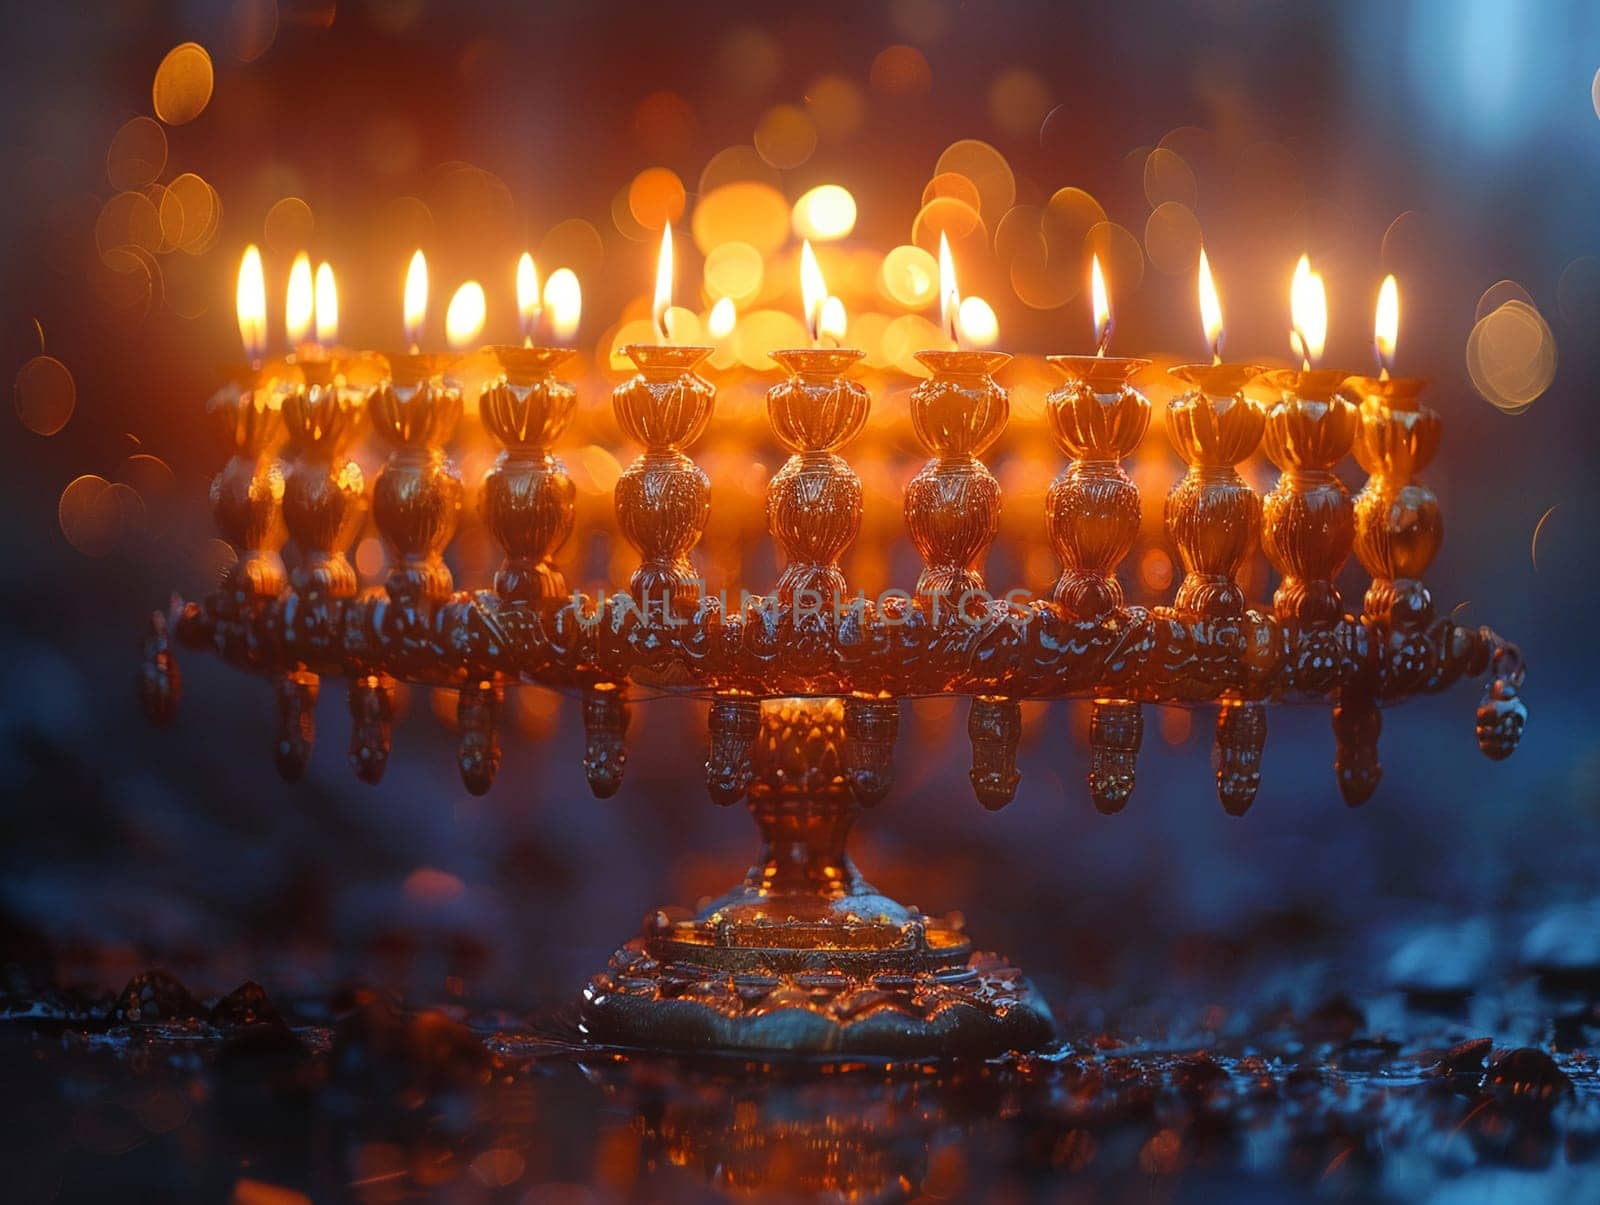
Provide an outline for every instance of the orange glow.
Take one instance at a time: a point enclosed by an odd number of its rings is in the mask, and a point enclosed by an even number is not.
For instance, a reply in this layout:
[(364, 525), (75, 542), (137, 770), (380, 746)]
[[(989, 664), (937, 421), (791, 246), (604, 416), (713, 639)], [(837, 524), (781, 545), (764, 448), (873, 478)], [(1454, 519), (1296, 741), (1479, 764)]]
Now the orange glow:
[(792, 222), (795, 232), (805, 238), (827, 241), (843, 238), (853, 230), (857, 219), (857, 205), (851, 193), (840, 185), (824, 184), (810, 189), (795, 202), (792, 211)]
[(672, 342), (667, 322), (667, 312), (672, 306), (673, 273), (674, 269), (671, 223), (667, 221), (664, 225), (658, 260), (652, 315), (652, 319), (659, 341), (664, 344)]
[(314, 308), (314, 290), (312, 268), (308, 255), (302, 251), (294, 259), (288, 279), (285, 304), (285, 324), (288, 343), (293, 348), (306, 341), (312, 331)]
[(996, 314), (987, 301), (977, 296), (970, 296), (961, 300), (958, 311), (958, 327), (966, 343), (979, 347), (991, 347), (997, 341), (999, 332)]
[(318, 265), (315, 276), (314, 299), (316, 340), (320, 345), (329, 346), (337, 342), (339, 315), (337, 291), (334, 273), (329, 263), (323, 262)]
[(452, 350), (465, 351), (473, 346), (481, 333), (486, 319), (486, 297), (482, 287), (477, 281), (467, 281), (457, 289), (448, 306), (446, 316), (446, 331), (448, 343)]
[(582, 294), (578, 276), (569, 268), (560, 268), (551, 274), (545, 283), (543, 295), (543, 307), (549, 316), (550, 338), (558, 345), (565, 345), (571, 342), (580, 324), (582, 308)]
[(1380, 290), (1375, 317), (1375, 340), (1382, 377), (1386, 379), (1393, 370), (1399, 323), (1399, 304), (1397, 282), (1394, 275), (1390, 274), (1384, 280)]
[(801, 287), (804, 322), (814, 345), (819, 341), (823, 308), (828, 298), (827, 286), (809, 239), (802, 243), (800, 262)]
[(1096, 348), (1096, 356), (1103, 356), (1107, 349), (1111, 331), (1111, 315), (1107, 290), (1098, 255), (1092, 255), (1091, 282)]
[(941, 231), (939, 253), (940, 312), (942, 328), (954, 345), (960, 347), (959, 311), (962, 304), (947, 236)]
[(1202, 246), (1199, 257), (1198, 274), (1199, 303), (1207, 343), (1212, 353), (1213, 363), (1221, 364), (1220, 350), (1223, 333), (1223, 323), (1220, 301), (1212, 276), (1205, 251)]
[(241, 260), (236, 289), (236, 313), (241, 338), (247, 359), (255, 366), (264, 357), (267, 334), (265, 283), (261, 255), (258, 247), (253, 244), (247, 247)]
[(1291, 286), (1292, 347), (1301, 355), (1304, 369), (1309, 370), (1321, 357), (1325, 344), (1328, 318), (1325, 291), (1321, 276), (1311, 270), (1308, 255), (1302, 255), (1297, 263)]
[(413, 354), (419, 350), (426, 317), (429, 286), (427, 265), (423, 252), (419, 249), (414, 254), (410, 261), (405, 280), (403, 303), (403, 320), (406, 343)]
[(819, 337), (822, 342), (836, 346), (840, 344), (844, 338), (847, 330), (847, 315), (842, 299), (830, 295), (823, 301), (818, 326)]
[(707, 321), (707, 331), (712, 337), (721, 340), (733, 333), (737, 319), (737, 312), (733, 300), (728, 297), (722, 297), (713, 306)]
[(540, 313), (540, 288), (537, 270), (531, 255), (525, 252), (519, 259), (516, 270), (516, 293), (520, 322), (525, 344), (531, 347)]

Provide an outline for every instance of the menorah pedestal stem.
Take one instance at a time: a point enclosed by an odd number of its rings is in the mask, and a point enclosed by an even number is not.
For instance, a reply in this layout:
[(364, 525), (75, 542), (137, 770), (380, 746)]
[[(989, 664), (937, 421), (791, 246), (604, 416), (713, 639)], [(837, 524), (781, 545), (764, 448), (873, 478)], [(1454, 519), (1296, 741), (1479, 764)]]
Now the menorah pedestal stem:
[(687, 920), (659, 911), (587, 986), (581, 1007), (584, 1033), (598, 1041), (636, 1047), (775, 1054), (907, 1057), (988, 1056), (1010, 1049), (1035, 1049), (1055, 1036), (1048, 1006), (1020, 972), (993, 954), (976, 953), (957, 921), (929, 917), (882, 894), (861, 876), (846, 852), (846, 838), (862, 807), (850, 790), (845, 769), (844, 706), (838, 699), (786, 699), (765, 702), (753, 750), (749, 807), (764, 837), (763, 853), (741, 884)]

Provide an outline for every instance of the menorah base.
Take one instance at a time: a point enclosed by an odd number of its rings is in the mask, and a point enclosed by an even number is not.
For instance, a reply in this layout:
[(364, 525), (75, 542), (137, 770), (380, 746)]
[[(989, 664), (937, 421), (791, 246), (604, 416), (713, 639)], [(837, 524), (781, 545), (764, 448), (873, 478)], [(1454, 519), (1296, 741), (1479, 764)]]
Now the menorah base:
[[(674, 921), (660, 912), (642, 935), (619, 949), (583, 993), (582, 1026), (590, 1038), (622, 1046), (758, 1054), (876, 1056), (902, 1058), (979, 1057), (1040, 1047), (1055, 1037), (1048, 1005), (1020, 971), (998, 955), (976, 952), (955, 926), (908, 910), (867, 888), (841, 900), (835, 917), (783, 923), (731, 921), (724, 901), (691, 920)], [(875, 918), (863, 923), (863, 903)]]
[(976, 952), (957, 922), (927, 916), (882, 894), (864, 880), (845, 851), (846, 837), (862, 806), (845, 777), (845, 705), (838, 698), (785, 698), (762, 702), (740, 777), (748, 786), (749, 809), (766, 839), (763, 854), (739, 886), (691, 917), (660, 910), (587, 986), (582, 1003), (583, 1031), (596, 1040), (628, 1046), (726, 1052), (900, 1057), (983, 1056), (1041, 1046), (1055, 1036), (1048, 1006), (1020, 972), (995, 955)]

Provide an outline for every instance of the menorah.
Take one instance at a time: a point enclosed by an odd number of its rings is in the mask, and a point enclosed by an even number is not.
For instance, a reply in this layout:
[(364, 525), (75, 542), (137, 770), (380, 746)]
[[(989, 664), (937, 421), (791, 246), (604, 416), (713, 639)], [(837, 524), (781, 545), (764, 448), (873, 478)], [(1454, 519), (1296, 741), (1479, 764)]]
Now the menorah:
[[(1226, 811), (1242, 815), (1257, 795), (1269, 704), (1299, 701), (1331, 704), (1339, 790), (1355, 806), (1376, 789), (1381, 708), (1489, 672), (1475, 730), (1482, 752), (1498, 760), (1514, 750), (1525, 722), (1520, 654), (1492, 631), (1439, 617), (1422, 579), (1442, 540), (1439, 502), (1417, 476), (1434, 456), (1442, 425), (1413, 380), (1213, 363), (1176, 368), (1166, 430), (1189, 469), (1166, 499), (1165, 528), (1184, 572), (1170, 607), (1128, 606), (1115, 572), (1139, 532), (1139, 490), (1121, 465), (1145, 436), (1151, 405), (1132, 382), (1148, 361), (1100, 356), (1051, 356), (1066, 381), (1045, 400), (1049, 427), (1067, 462), (1048, 492), (1044, 522), (1062, 569), (1047, 597), (991, 592), (980, 567), (997, 531), (1002, 489), (981, 458), (1008, 423), (1009, 396), (993, 377), (1009, 357), (985, 350), (930, 350), (918, 356), (930, 374), (909, 395), (911, 427), (930, 458), (904, 489), (905, 523), (924, 567), (912, 590), (853, 596), (839, 562), (862, 522), (862, 483), (839, 451), (864, 427), (872, 398), (849, 374), (862, 352), (820, 347), (773, 353), (787, 377), (766, 394), (771, 430), (791, 455), (767, 487), (767, 525), (786, 563), (770, 591), (732, 603), (703, 589), (690, 558), (710, 513), (711, 483), (687, 452), (712, 418), (716, 388), (696, 371), (712, 348), (664, 344), (624, 348), (638, 372), (611, 393), (620, 430), (644, 450), (614, 485), (617, 526), (639, 558), (625, 591), (595, 597), (569, 591), (556, 559), (574, 527), (574, 483), (555, 454), (578, 394), (555, 375), (568, 352), (546, 348), (494, 348), (497, 370), (475, 399), (482, 424), (503, 449), (482, 485), (483, 514), (505, 555), (489, 589), (457, 591), (443, 557), (463, 503), (463, 482), (446, 455), (464, 406), (451, 359), (424, 355), (292, 363), (218, 394), (209, 405), (232, 454), (211, 488), (215, 520), (238, 557), (212, 595), (152, 615), (140, 685), (144, 709), (159, 723), (173, 717), (181, 682), (172, 639), (272, 680), (278, 704), (277, 769), (293, 780), (308, 764), (322, 679), (347, 680), (355, 774), (376, 784), (389, 761), (397, 681), (459, 692), (460, 772), (469, 792), (487, 792), (501, 763), (497, 722), (508, 683), (539, 683), (581, 694), (587, 780), (597, 797), (611, 796), (623, 781), (631, 688), (710, 698), (706, 783), (716, 804), (747, 801), (765, 846), (745, 881), (692, 916), (661, 910), (585, 989), (581, 1024), (590, 1038), (622, 1045), (905, 1055), (1038, 1047), (1054, 1034), (1048, 1005), (1016, 968), (975, 948), (958, 923), (903, 906), (868, 885), (845, 850), (852, 823), (890, 791), (901, 700), (937, 694), (967, 696), (975, 797), (996, 810), (1015, 796), (1022, 700), (1089, 700), (1087, 791), (1099, 812), (1118, 812), (1133, 792), (1146, 704), (1214, 705), (1216, 790)], [(385, 585), (361, 593), (347, 552), (368, 506), (390, 555)], [(1250, 608), (1238, 575), (1258, 543), (1282, 578), (1269, 608)], [(368, 493), (350, 453), (363, 412), (391, 451)], [(1371, 579), (1358, 617), (1347, 613), (1333, 580), (1353, 549)], [(1262, 442), (1282, 476), (1264, 500), (1237, 471)], [(1353, 449), (1369, 480), (1353, 499), (1332, 470)], [(279, 551), (289, 539), (298, 554), (287, 574)]]

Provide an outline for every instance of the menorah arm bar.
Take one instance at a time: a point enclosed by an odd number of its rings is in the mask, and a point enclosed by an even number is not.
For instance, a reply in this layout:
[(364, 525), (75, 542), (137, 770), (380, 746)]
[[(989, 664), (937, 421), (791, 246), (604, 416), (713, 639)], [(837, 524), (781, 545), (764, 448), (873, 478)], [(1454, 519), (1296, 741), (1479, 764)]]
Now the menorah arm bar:
[(1463, 627), (1443, 618), (1413, 629), (1343, 617), (1334, 622), (1306, 622), (1252, 610), (1230, 620), (1183, 619), (1168, 609), (1127, 608), (1095, 620), (1074, 619), (1054, 602), (992, 602), (977, 615), (938, 610), (900, 597), (829, 612), (760, 599), (725, 612), (715, 597), (674, 610), (640, 608), (628, 595), (504, 605), (493, 592), (458, 593), (433, 606), (397, 608), (379, 590), (354, 599), (304, 599), (291, 586), (268, 600), (218, 593), (201, 602), (175, 603), (171, 615), (180, 644), (213, 652), (236, 667), (271, 676), (301, 672), (349, 678), (378, 673), (403, 682), (439, 687), (518, 681), (558, 687), (634, 682), (686, 693), (737, 692), (756, 697), (850, 694), (901, 697), (956, 693), (1022, 699), (1112, 697), (1158, 704), (1334, 701), (1357, 694), (1382, 707), (1483, 674), (1493, 661), (1515, 689), (1522, 676), (1520, 654), (1491, 629)]

